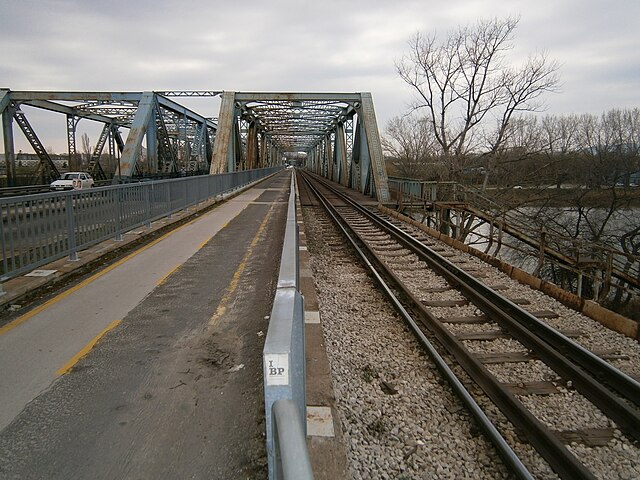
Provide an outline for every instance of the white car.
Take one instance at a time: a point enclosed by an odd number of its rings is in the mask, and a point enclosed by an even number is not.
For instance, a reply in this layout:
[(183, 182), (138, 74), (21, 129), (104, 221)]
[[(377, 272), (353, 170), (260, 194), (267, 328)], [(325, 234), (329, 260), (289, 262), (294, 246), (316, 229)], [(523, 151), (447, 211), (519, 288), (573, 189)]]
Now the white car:
[(94, 186), (94, 181), (91, 175), (85, 172), (68, 172), (63, 174), (61, 178), (55, 181), (50, 184), (50, 190), (56, 191), (67, 190), (77, 190), (91, 188)]

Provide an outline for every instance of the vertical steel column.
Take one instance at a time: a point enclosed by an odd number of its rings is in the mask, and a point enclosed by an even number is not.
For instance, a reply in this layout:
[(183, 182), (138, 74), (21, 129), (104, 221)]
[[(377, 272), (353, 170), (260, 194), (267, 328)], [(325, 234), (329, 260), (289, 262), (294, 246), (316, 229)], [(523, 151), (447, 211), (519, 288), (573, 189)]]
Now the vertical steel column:
[(13, 134), (13, 108), (10, 101), (10, 94), (8, 90), (0, 90), (0, 110), (2, 113), (2, 120), (4, 147), (5, 161), (7, 177), (7, 186), (12, 187), (16, 186), (16, 176), (15, 153)]
[(332, 143), (331, 134), (326, 136), (325, 147), (325, 162), (326, 170), (323, 175), (333, 181), (333, 171), (334, 157), (332, 147)]
[(156, 116), (162, 114), (156, 104), (153, 108), (153, 111), (149, 117), (146, 134), (147, 158), (147, 162), (150, 173), (157, 173), (159, 169), (157, 134), (157, 123)]
[(321, 176), (322, 172), (322, 157), (323, 147), (324, 149), (323, 141), (321, 141), (316, 147), (315, 162), (316, 166), (315, 173)]
[(344, 123), (338, 123), (335, 134), (336, 142), (335, 140), (336, 147), (335, 154), (337, 162), (336, 169), (337, 180), (341, 185), (346, 186), (348, 185), (347, 168), (347, 156), (345, 132), (345, 127)]
[(79, 165), (77, 153), (76, 142), (76, 128), (77, 122), (75, 116), (72, 114), (67, 114), (67, 138), (68, 148), (69, 170), (73, 171), (82, 169), (81, 165)]
[(131, 178), (135, 168), (137, 160), (141, 152), (142, 143), (148, 128), (150, 119), (152, 118), (155, 103), (155, 94), (152, 92), (144, 92), (141, 97), (125, 144), (120, 163), (120, 170), (119, 175), (114, 176), (114, 183), (117, 183), (124, 178), (127, 179)]
[(356, 126), (356, 144), (353, 151), (358, 153), (354, 157), (357, 161), (359, 169), (359, 180), (356, 186), (358, 191), (365, 193), (369, 190), (370, 174), (371, 170), (370, 165), (370, 161), (369, 150), (367, 144), (367, 138), (366, 131), (362, 123), (362, 118), (359, 114)]
[(261, 131), (260, 136), (260, 150), (258, 162), (258, 168), (265, 168), (267, 165), (265, 161), (267, 159), (265, 159), (267, 148), (267, 137), (265, 133)]
[(77, 261), (78, 257), (76, 239), (76, 232), (74, 218), (73, 200), (73, 196), (69, 192), (65, 199), (65, 205), (67, 225), (67, 236), (68, 242), (67, 244), (69, 252), (69, 260), (73, 261)]
[(248, 126), (247, 137), (247, 149), (246, 164), (245, 168), (249, 170), (257, 168), (258, 156), (258, 135), (257, 126), (255, 121), (251, 121)]
[(230, 92), (226, 91), (222, 93), (222, 98), (218, 120), (218, 126), (213, 151), (213, 155), (210, 170), (210, 174), (214, 174), (235, 171), (235, 151), (234, 153), (236, 123), (235, 112), (235, 92)]
[[(358, 113), (362, 116), (362, 122), (366, 135), (367, 147), (370, 160), (370, 166), (377, 199), (382, 202), (386, 202), (390, 200), (387, 175), (383, 157), (382, 150), (375, 112), (371, 93), (363, 92), (361, 95), (361, 109)], [(365, 175), (364, 169), (361, 175)]]

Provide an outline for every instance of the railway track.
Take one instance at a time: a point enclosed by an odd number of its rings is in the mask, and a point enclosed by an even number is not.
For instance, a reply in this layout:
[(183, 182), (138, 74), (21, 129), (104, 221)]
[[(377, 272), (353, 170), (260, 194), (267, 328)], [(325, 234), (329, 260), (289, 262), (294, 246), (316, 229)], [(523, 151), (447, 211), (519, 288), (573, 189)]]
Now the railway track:
[[(500, 294), (507, 286), (482, 278), (489, 267), (478, 261), (474, 262), (436, 244), (419, 231), (405, 232), (412, 227), (395, 223), (360, 206), (326, 185), (305, 175), (305, 188), (312, 191), (351, 243), (396, 309), (404, 319), (495, 447), (510, 471), (520, 478), (533, 478), (514, 450), (521, 448), (511, 445), (514, 441), (530, 443), (560, 478), (599, 478), (589, 469), (589, 456), (593, 450), (604, 451), (610, 443), (623, 444), (623, 448), (636, 450), (640, 436), (640, 385), (635, 379), (612, 366), (607, 360), (615, 361), (626, 358), (622, 352), (603, 350), (596, 355), (571, 339), (583, 336), (583, 332), (576, 330), (557, 331), (542, 320), (552, 321), (558, 314), (548, 309), (524, 308), (530, 300)], [(578, 425), (563, 418), (563, 412), (580, 409), (584, 417)], [(516, 430), (508, 442), (500, 432)]]

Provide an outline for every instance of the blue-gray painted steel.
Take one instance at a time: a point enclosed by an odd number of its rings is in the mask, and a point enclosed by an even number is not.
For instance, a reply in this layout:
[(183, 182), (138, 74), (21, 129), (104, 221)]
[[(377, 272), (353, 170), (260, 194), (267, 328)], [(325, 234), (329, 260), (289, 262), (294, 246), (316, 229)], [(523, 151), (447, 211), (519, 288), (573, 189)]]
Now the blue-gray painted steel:
[(66, 256), (75, 259), (78, 252), (98, 243), (113, 238), (120, 241), (123, 233), (240, 187), (278, 171), (282, 167), (274, 167), (217, 175), (210, 175), (101, 187), (88, 190), (46, 193), (0, 199), (2, 266), (0, 273), (0, 282), (15, 277)]
[[(269, 462), (269, 479), (296, 478), (278, 476), (274, 432), (273, 404), (282, 399), (292, 400), (299, 419), (306, 420), (304, 326), (304, 300), (299, 290), (298, 252), (299, 248), (295, 204), (295, 176), (292, 177), (285, 236), (282, 252), (281, 267), (263, 354), (264, 387), (268, 462)], [(289, 456), (289, 449), (296, 449), (303, 445), (306, 450), (306, 421), (293, 443), (279, 444), (280, 451)], [(289, 422), (297, 420), (291, 418), (281, 420)], [(291, 425), (280, 427), (276, 428), (290, 429)]]
[(305, 420), (301, 418), (296, 404), (292, 400), (282, 399), (273, 403), (273, 426), (275, 446), (275, 478), (286, 480), (313, 480), (313, 475), (310, 461), (304, 438), (304, 430)]
[(125, 145), (120, 162), (119, 170), (114, 178), (114, 183), (123, 178), (130, 178), (134, 171), (136, 163), (142, 148), (142, 143), (146, 133), (150, 121), (153, 117), (155, 105), (155, 97), (153, 92), (145, 92), (140, 99)]

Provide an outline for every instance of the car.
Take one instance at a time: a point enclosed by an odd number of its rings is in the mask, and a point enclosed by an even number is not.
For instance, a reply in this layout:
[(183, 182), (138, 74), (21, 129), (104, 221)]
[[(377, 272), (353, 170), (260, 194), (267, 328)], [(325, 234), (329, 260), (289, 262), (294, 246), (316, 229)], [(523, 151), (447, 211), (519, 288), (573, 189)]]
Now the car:
[(53, 191), (78, 190), (90, 188), (94, 187), (94, 180), (90, 174), (85, 172), (67, 172), (62, 175), (61, 178), (51, 183), (49, 188)]

